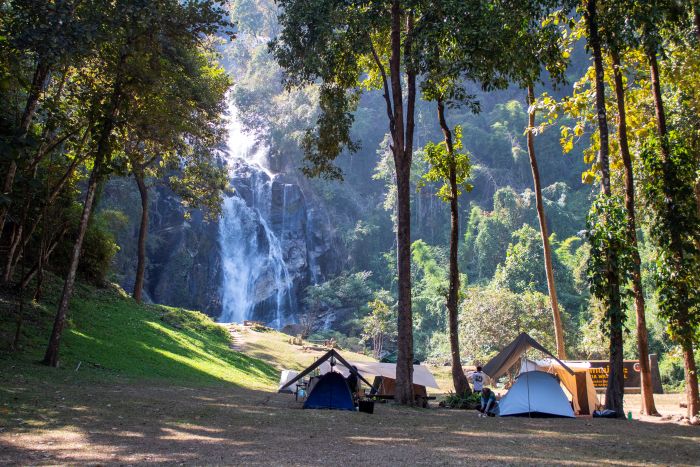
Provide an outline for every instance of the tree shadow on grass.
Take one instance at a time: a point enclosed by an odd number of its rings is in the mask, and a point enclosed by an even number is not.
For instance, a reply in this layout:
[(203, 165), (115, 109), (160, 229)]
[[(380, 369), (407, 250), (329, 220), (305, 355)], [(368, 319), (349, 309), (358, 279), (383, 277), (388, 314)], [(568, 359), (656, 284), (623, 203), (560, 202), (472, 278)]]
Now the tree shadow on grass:
[(13, 380), (7, 388), (0, 391), (0, 407), (8, 410), (4, 431), (0, 432), (0, 463), (132, 463), (143, 462), (217, 464), (337, 464), (349, 459), (354, 463), (409, 464), (471, 463), (516, 464), (591, 464), (696, 463), (700, 456), (700, 429), (695, 427), (619, 420), (477, 418), (475, 412), (450, 410), (410, 410), (377, 403), (374, 415), (341, 411), (300, 410), (293, 396), (248, 390), (238, 387), (193, 387), (136, 383), (79, 385), (74, 383), (55, 383), (30, 377), (20, 383)]

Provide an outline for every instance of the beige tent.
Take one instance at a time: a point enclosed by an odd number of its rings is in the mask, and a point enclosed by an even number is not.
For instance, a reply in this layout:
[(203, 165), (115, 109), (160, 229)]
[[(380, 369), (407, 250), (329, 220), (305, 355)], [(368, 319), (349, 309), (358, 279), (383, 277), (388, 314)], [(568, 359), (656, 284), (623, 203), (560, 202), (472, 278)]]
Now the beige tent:
[[(350, 365), (355, 366), (360, 374), (366, 377), (371, 376), (380, 376), (384, 378), (396, 380), (396, 363), (364, 362), (348, 362)], [(434, 377), (427, 367), (420, 365), (413, 365), (413, 383), (416, 385), (440, 389)], [(327, 362), (323, 362), (320, 367), (321, 375), (331, 370), (331, 365)], [(349, 373), (348, 369), (343, 366), (339, 365), (335, 367), (335, 371), (341, 373), (347, 377)]]
[(294, 390), (287, 383), (296, 377), (299, 373), (299, 372), (287, 369), (283, 369), (280, 376), (280, 381), (278, 389), (278, 392), (285, 393), (294, 394)]
[(574, 411), (577, 415), (591, 415), (594, 410), (596, 410), (597, 402), (596, 391), (589, 373), (590, 363), (565, 361), (566, 368), (573, 371), (572, 375), (558, 360), (548, 359), (537, 361), (522, 359), (520, 373), (531, 371), (543, 371), (557, 376), (568, 397), (572, 403)]

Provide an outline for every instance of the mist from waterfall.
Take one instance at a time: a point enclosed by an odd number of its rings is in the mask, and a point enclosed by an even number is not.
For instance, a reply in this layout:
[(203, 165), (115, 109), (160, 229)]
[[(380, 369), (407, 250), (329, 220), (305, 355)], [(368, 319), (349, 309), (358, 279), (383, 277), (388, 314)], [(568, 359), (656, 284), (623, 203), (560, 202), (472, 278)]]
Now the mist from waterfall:
[[(253, 317), (254, 312), (262, 308), (265, 316), (271, 316), (267, 324), (279, 329), (286, 324), (294, 309), (293, 285), (282, 251), (280, 240), (270, 226), (273, 182), (276, 176), (266, 167), (267, 148), (256, 144), (255, 135), (244, 132), (234, 105), (229, 106), (228, 164), (234, 192), (223, 200), (222, 217), (219, 223), (219, 241), (221, 253), (223, 278), (222, 291), (222, 311), (219, 322), (242, 322)], [(282, 227), (284, 233), (284, 214), (286, 210), (286, 188), (285, 184)]]

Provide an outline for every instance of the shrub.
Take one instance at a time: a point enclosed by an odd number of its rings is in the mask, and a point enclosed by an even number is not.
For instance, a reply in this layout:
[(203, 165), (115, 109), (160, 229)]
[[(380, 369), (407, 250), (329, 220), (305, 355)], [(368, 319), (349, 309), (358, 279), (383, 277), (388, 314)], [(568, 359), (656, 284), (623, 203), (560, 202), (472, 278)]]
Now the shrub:
[[(111, 229), (116, 222), (125, 222), (126, 218), (119, 211), (104, 211), (94, 215), (90, 222), (83, 243), (80, 263), (78, 269), (78, 275), (86, 281), (99, 285), (103, 284), (111, 266), (113, 258), (119, 249)], [(70, 229), (59, 245), (51, 261), (58, 273), (65, 276), (72, 252), (74, 243), (76, 239), (80, 214), (78, 208), (74, 207), (70, 214), (71, 224)]]
[(675, 347), (663, 357), (659, 363), (659, 370), (662, 384), (667, 391), (673, 392), (684, 389), (684, 366), (682, 354), (679, 347)]
[(441, 405), (450, 408), (473, 410), (477, 409), (480, 405), (481, 394), (477, 392), (473, 392), (466, 396), (450, 392), (443, 401)]

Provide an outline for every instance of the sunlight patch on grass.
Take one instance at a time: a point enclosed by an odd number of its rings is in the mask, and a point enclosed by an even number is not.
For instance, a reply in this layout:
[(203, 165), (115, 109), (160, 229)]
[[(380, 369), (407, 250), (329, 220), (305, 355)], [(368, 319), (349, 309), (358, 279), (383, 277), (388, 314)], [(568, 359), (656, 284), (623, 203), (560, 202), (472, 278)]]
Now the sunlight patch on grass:
[(89, 340), (97, 344), (101, 344), (102, 342), (94, 337), (86, 334), (75, 329), (70, 329), (68, 332), (74, 336), (87, 340)]
[[(53, 309), (61, 290), (59, 278), (48, 277), (44, 302), (28, 305), (22, 339), (22, 353), (0, 354), (0, 369), (21, 362), (22, 371), (53, 378), (90, 379), (100, 380), (123, 377), (139, 380), (163, 379), (185, 384), (205, 385), (218, 384), (232, 384), (247, 388), (275, 390), (278, 373), (273, 366), (263, 361), (230, 349), (230, 337), (227, 331), (203, 313), (158, 305), (139, 305), (115, 286), (100, 290), (84, 284), (79, 284), (69, 310), (67, 326), (62, 340), (59, 371), (33, 364), (43, 355), (52, 322)], [(12, 335), (15, 326), (13, 315), (0, 313), (0, 335)], [(80, 371), (74, 371), (81, 362)]]

